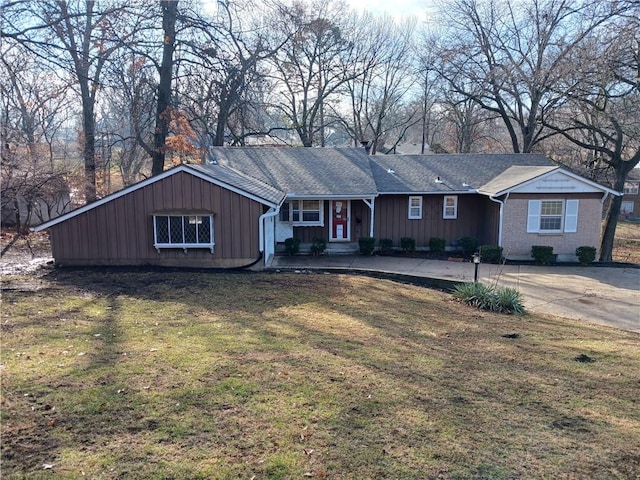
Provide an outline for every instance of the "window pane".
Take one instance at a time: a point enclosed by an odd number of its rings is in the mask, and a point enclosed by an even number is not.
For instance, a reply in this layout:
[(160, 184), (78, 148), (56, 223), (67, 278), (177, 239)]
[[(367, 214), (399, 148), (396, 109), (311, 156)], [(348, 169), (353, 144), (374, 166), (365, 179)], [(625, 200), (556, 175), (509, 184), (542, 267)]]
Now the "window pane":
[(412, 197), (410, 198), (411, 202), (411, 206), (414, 207), (419, 207), (421, 202), (420, 203), (421, 198), (419, 197)]
[(445, 197), (446, 206), (448, 207), (452, 207), (455, 206), (455, 198), (451, 197)]
[(412, 207), (410, 211), (410, 216), (413, 217), (419, 217), (420, 215), (420, 208)]
[(179, 216), (169, 216), (170, 226), (169, 230), (170, 236), (170, 243), (183, 243), (183, 235), (182, 237), (183, 231), (183, 217)]
[(164, 216), (155, 216), (156, 228), (156, 243), (168, 243), (169, 241), (168, 217)]
[(306, 222), (317, 222), (320, 220), (319, 216), (319, 212), (315, 211), (304, 211), (303, 214), (303, 221)]
[(303, 210), (319, 210), (319, 201), (317, 200), (305, 200), (301, 203), (303, 203)]
[(184, 226), (184, 243), (196, 243), (196, 230), (198, 226), (199, 228), (198, 221), (198, 217), (190, 216)]
[(280, 214), (280, 221), (284, 221), (288, 222), (290, 219), (290, 204), (289, 202), (285, 202), (281, 207)]
[(456, 216), (455, 215), (455, 207), (453, 207), (447, 206), (445, 209), (445, 216), (450, 217)]
[(198, 236), (197, 243), (211, 243), (210, 221), (210, 217), (203, 217), (202, 223), (198, 225)]
[(294, 222), (298, 222), (300, 219), (300, 215), (299, 211), (294, 210), (293, 213), (292, 217)]
[(542, 217), (540, 221), (540, 230), (561, 230), (561, 217)]
[(541, 215), (562, 215), (562, 201), (543, 201), (541, 205)]

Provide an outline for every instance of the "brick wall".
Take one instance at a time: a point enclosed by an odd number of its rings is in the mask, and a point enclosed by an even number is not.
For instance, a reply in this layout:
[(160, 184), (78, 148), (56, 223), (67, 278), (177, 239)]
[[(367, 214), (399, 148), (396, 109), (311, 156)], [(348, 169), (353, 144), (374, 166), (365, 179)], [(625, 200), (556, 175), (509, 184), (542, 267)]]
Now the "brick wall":
[(542, 234), (538, 233), (527, 233), (528, 200), (533, 199), (567, 199), (556, 195), (535, 196), (531, 195), (513, 196), (507, 199), (504, 210), (503, 231), (503, 248), (504, 254), (507, 258), (516, 259), (530, 258), (531, 246), (536, 245), (546, 245), (554, 247), (554, 253), (559, 254), (559, 260), (575, 260), (575, 249), (580, 246), (593, 246), (599, 249), (600, 241), (602, 210), (601, 197), (587, 194), (569, 197), (579, 200), (577, 233)]

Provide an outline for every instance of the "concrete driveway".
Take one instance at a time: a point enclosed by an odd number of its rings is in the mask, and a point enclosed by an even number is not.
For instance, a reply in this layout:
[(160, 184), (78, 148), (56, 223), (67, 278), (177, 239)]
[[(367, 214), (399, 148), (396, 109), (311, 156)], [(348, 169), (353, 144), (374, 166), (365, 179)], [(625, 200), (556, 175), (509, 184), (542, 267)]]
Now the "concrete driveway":
[[(479, 269), (479, 280), (485, 283), (518, 289), (523, 295), (526, 308), (531, 311), (602, 324), (617, 328), (640, 333), (640, 268), (626, 267), (572, 266), (494, 265), (480, 264)], [(458, 282), (474, 281), (474, 264), (467, 262), (443, 261), (396, 257), (372, 256), (325, 255), (316, 257), (311, 256), (275, 257), (271, 269), (359, 270)]]

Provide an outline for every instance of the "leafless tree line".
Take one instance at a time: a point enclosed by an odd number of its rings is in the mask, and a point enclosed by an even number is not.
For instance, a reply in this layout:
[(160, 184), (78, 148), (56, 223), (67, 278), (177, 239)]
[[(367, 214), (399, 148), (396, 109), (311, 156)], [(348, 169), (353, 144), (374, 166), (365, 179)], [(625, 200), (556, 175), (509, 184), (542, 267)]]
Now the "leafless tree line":
[[(318, 146), (370, 144), (370, 153), (541, 152), (621, 191), (628, 173), (640, 160), (640, 90), (639, 1), (602, 2), (597, 0), (441, 0), (436, 14), (400, 22), (389, 17), (351, 11), (343, 0), (220, 0), (214, 5), (193, 0), (138, 2), (115, 0), (4, 0), (0, 28), (3, 185), (14, 185), (3, 194), (3, 204), (16, 201), (21, 188), (26, 191), (35, 172), (54, 178), (82, 178), (72, 188), (84, 202), (163, 170), (172, 162), (204, 161), (208, 145), (287, 145)], [(610, 259), (620, 198), (614, 200), (607, 218), (601, 258)], [(69, 175), (70, 159), (81, 158), (79, 175)], [(119, 181), (111, 181), (111, 172), (119, 172)]]

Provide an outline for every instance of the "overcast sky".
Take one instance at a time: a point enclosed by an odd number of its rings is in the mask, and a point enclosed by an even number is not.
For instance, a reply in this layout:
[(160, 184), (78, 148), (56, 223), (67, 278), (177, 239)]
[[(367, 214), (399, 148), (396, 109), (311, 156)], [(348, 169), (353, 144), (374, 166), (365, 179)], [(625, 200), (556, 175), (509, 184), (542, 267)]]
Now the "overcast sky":
[(367, 10), (373, 13), (387, 13), (397, 18), (413, 16), (420, 20), (426, 19), (427, 10), (435, 4), (434, 0), (347, 0), (347, 3), (357, 10)]

